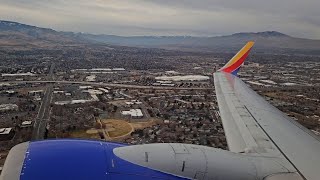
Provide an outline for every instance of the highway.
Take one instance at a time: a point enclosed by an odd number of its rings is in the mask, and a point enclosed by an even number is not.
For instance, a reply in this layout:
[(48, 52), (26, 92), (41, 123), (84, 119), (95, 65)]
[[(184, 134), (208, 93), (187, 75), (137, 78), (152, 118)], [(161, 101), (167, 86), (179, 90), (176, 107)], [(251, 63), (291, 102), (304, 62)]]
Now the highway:
[(75, 84), (86, 85), (103, 86), (119, 88), (138, 89), (153, 89), (158, 90), (156, 89), (163, 90), (213, 90), (213, 87), (207, 88), (188, 87), (179, 87), (155, 86), (150, 86), (138, 85), (120, 84), (111, 83), (95, 82), (77, 81), (64, 81), (46, 80), (42, 80), (38, 81), (8, 81), (0, 82), (1, 83), (13, 83), (11, 84), (20, 83), (49, 83), (68, 84)]
[[(48, 83), (46, 87), (42, 101), (36, 118), (34, 123), (33, 130), (32, 139), (34, 140), (43, 139), (44, 137), (47, 125), (47, 123), (50, 117), (50, 104), (52, 99), (53, 89), (53, 85), (52, 83)], [(51, 82), (53, 79), (53, 77), (54, 63), (52, 63), (50, 67), (49, 73), (47, 77)]]
[(34, 140), (41, 139), (45, 138), (44, 137), (48, 119), (49, 121), (50, 111), (50, 103), (52, 98), (53, 90), (53, 86), (54, 85), (51, 84), (47, 85), (42, 102), (39, 109), (38, 114), (35, 120), (33, 133), (32, 138)]

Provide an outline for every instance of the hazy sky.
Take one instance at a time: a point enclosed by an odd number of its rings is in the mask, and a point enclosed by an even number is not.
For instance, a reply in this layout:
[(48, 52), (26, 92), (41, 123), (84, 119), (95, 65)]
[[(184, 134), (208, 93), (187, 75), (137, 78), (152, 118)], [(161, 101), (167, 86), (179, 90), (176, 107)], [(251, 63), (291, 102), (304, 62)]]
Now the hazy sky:
[(254, 32), (272, 30), (279, 31), (294, 36), (309, 38), (320, 39), (320, 0), (37, 0), (0, 0), (0, 19), (5, 20), (17, 21), (23, 23), (65, 31), (84, 32), (99, 34), (134, 35), (187, 35), (206, 36), (225, 35), (240, 32)]

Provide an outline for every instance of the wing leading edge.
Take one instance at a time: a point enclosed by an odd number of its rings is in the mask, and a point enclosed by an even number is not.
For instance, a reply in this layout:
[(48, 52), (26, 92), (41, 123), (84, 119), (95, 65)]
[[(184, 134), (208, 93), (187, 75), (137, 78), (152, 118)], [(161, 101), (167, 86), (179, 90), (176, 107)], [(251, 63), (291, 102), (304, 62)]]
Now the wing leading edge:
[[(240, 66), (230, 71), (226, 71), (230, 66), (230, 62), (234, 64), (243, 64), (244, 59), (238, 57), (238, 63), (232, 60), (224, 67), (214, 74), (214, 80), (220, 113), (226, 135), (227, 141), (230, 151), (250, 154), (260, 156), (265, 156), (278, 159), (277, 161), (285, 167), (294, 171), (294, 169), (302, 175), (305, 179), (312, 180), (319, 179), (320, 165), (320, 143), (319, 138), (310, 131), (299, 124), (271, 105), (265, 100), (247, 86), (242, 80), (235, 76)], [(246, 53), (241, 57), (246, 57), (252, 45)]]

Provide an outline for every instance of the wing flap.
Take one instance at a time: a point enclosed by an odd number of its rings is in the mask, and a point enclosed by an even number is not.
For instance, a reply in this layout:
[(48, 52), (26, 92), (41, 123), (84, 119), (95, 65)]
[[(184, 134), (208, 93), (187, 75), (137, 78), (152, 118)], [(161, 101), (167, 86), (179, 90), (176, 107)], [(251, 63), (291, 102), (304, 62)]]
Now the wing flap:
[(275, 156), (275, 154), (279, 154), (279, 152), (261, 129), (246, 107), (241, 101), (236, 93), (232, 84), (234, 80), (235, 76), (225, 73), (215, 73), (214, 78), (216, 91), (219, 108), (222, 121), (224, 127), (229, 148), (230, 151), (235, 152), (244, 152), (267, 153), (271, 153)]

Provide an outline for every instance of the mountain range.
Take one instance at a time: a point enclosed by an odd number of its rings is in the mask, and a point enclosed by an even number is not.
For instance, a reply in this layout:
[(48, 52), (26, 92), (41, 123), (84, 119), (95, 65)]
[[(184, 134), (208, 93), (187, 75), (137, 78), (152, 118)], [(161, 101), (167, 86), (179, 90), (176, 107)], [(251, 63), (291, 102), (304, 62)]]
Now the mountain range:
[(189, 51), (219, 51), (228, 52), (236, 50), (248, 41), (256, 41), (255, 52), (260, 53), (305, 54), (320, 55), (320, 40), (313, 40), (294, 37), (278, 32), (274, 31), (239, 33), (225, 36), (207, 37), (179, 36), (133, 36), (129, 37), (110, 35), (98, 35), (83, 33), (63, 32), (50, 29), (33, 26), (9, 21), (0, 21), (0, 47), (5, 48), (50, 48), (58, 46), (76, 46), (80, 44), (102, 44), (122, 46), (127, 46), (153, 48), (158, 48)]

